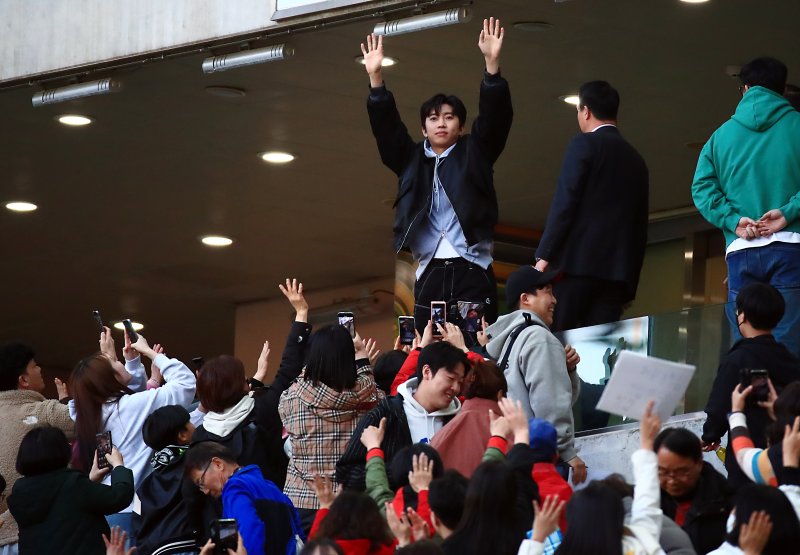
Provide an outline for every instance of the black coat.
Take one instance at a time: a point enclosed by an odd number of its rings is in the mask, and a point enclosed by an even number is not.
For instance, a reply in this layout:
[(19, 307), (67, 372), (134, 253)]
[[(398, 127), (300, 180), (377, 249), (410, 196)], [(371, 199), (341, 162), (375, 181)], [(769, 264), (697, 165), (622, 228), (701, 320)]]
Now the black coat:
[(649, 180), (647, 167), (642, 157), (622, 136), (616, 127), (607, 126), (590, 133), (581, 133), (570, 142), (564, 158), (556, 192), (549, 210), (546, 225), (536, 253), (537, 258), (547, 260), (552, 268), (561, 270), (569, 275), (593, 277), (625, 283), (629, 300), (635, 298), (646, 245), (649, 207)]
[[(800, 360), (789, 352), (787, 348), (770, 335), (764, 335), (752, 338), (744, 338), (735, 343), (721, 361), (709, 397), (705, 410), (707, 417), (703, 429), (702, 440), (709, 443), (718, 442), (728, 430), (727, 414), (731, 411), (731, 393), (740, 382), (740, 370), (745, 368), (754, 369), (766, 369), (772, 382), (779, 394), (787, 384), (800, 379)], [(771, 421), (766, 411), (753, 403), (747, 403), (745, 410), (750, 437), (756, 447), (767, 448), (766, 430)], [(746, 484), (749, 480), (740, 469), (729, 442), (725, 465), (729, 475), (729, 484), (735, 487)]]
[(88, 476), (75, 470), (64, 469), (40, 475), (20, 478), (15, 484), (8, 503), (11, 513), (19, 525), (19, 552), (25, 554), (54, 554), (59, 553), (101, 555), (107, 553), (101, 534), (109, 535), (109, 527), (104, 517), (127, 508), (133, 498), (134, 491), (132, 470), (119, 465), (111, 471), (111, 486), (90, 481)]
[[(708, 463), (704, 462), (697, 487), (693, 495), (691, 505), (686, 515), (683, 530), (687, 532), (698, 554), (704, 554), (718, 548), (725, 540), (727, 518), (734, 504), (732, 496), (727, 486), (726, 479)], [(679, 502), (662, 489), (661, 494), (661, 507), (664, 514), (674, 520)]]
[[(468, 244), (472, 245), (482, 240), (491, 239), (498, 219), (497, 199), (493, 181), (493, 165), (504, 149), (513, 118), (510, 92), (507, 81), (498, 74), (493, 75), (485, 74), (480, 88), (479, 113), (472, 126), (471, 133), (461, 137), (455, 147), (440, 165), (438, 172), (441, 182), (458, 218)], [(395, 201), (394, 246), (396, 252), (406, 247), (431, 203), (435, 160), (425, 156), (423, 142), (413, 141), (401, 119), (392, 93), (382, 86), (370, 90), (367, 106), (371, 125), (383, 163), (399, 177), (398, 193)]]

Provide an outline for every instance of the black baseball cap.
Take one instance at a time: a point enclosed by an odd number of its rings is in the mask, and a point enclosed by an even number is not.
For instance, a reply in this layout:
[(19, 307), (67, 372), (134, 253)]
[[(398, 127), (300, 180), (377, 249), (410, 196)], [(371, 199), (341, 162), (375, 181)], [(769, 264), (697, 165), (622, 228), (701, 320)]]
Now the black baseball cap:
[(552, 270), (541, 272), (531, 265), (523, 265), (509, 275), (506, 284), (506, 297), (509, 308), (517, 308), (520, 295), (524, 293), (532, 293), (545, 286), (557, 282), (560, 278), (562, 273), (558, 270)]

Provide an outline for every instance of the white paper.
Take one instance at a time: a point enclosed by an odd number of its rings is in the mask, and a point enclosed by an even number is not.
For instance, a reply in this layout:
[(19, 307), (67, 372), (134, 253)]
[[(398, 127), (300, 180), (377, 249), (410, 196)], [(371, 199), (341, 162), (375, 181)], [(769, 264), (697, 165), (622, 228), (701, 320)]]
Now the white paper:
[(625, 417), (640, 419), (646, 408), (648, 401), (655, 401), (654, 412), (664, 421), (671, 416), (682, 399), (695, 371), (695, 366), (677, 363), (638, 354), (627, 351), (623, 351), (618, 358), (610, 378), (597, 405), (597, 409)]

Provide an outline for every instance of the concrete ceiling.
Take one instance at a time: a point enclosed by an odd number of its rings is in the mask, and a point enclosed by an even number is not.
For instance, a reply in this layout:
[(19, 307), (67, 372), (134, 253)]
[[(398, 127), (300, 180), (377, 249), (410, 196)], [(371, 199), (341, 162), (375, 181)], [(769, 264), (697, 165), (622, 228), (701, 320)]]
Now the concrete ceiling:
[[(42, 363), (65, 369), (97, 347), (90, 311), (98, 307), (108, 321), (128, 316), (146, 323), (145, 335), (184, 359), (232, 351), (235, 304), (277, 295), (276, 285), (284, 276), (298, 276), (316, 290), (393, 274), (394, 255), (390, 248), (394, 175), (381, 166), (365, 114), (366, 73), (354, 60), (373, 20), (291, 36), (296, 55), (289, 60), (206, 76), (200, 70), (203, 55), (187, 55), (117, 72), (126, 89), (119, 94), (33, 109), (29, 87), (0, 91), (0, 111), (4, 116), (0, 157), (0, 201), (25, 199), (40, 205), (34, 214), (0, 213), (1, 296), (0, 341), (19, 337), (36, 345)], [(695, 6), (674, 0), (573, 0), (475, 0), (472, 23), (386, 39), (386, 52), (401, 62), (384, 73), (414, 136), (419, 102), (440, 90), (460, 95), (474, 116), (483, 61), (476, 45), (482, 17), (499, 16), (507, 32), (501, 67), (511, 85), (516, 115), (508, 144), (495, 169), (502, 224), (537, 229), (543, 227), (566, 143), (577, 130), (573, 108), (557, 100), (589, 79), (607, 79), (621, 91), (621, 131), (641, 152), (651, 168), (651, 212), (691, 206), (690, 185), (698, 151), (685, 145), (703, 140), (732, 113), (738, 99), (737, 84), (724, 70), (761, 54), (783, 58), (797, 82), (800, 57), (797, 41), (800, 3), (793, 0), (716, 0)], [(287, 166), (268, 166), (256, 154), (271, 149), (292, 151), (298, 158)], [(215, 251), (199, 244), (199, 236), (211, 233), (230, 235), (237, 242), (230, 248)], [(88, 128), (67, 128), (53, 119), (62, 113), (82, 113), (96, 119)], [(226, 99), (207, 94), (210, 86), (239, 87), (247, 92), (242, 98)], [(527, 32), (511, 26), (518, 21), (546, 21), (551, 30)]]

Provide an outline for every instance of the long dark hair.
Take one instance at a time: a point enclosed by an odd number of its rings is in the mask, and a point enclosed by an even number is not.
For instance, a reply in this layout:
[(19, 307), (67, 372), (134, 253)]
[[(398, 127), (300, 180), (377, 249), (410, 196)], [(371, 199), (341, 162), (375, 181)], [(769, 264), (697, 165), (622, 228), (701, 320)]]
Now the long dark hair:
[(762, 551), (763, 555), (778, 555), (788, 553), (796, 553), (800, 540), (800, 524), (791, 503), (781, 490), (777, 488), (764, 485), (749, 484), (739, 489), (737, 493), (735, 509), (736, 523), (733, 529), (726, 538), (727, 542), (738, 547), (741, 524), (749, 522), (752, 514), (757, 511), (766, 511), (774, 525), (766, 545)]
[(379, 510), (377, 503), (365, 493), (348, 490), (343, 490), (334, 500), (327, 515), (318, 529), (317, 538), (325, 538), (346, 540), (365, 539), (370, 541), (370, 551), (378, 550), (381, 546), (392, 545), (393, 540), (389, 532), (385, 521)]
[(582, 555), (589, 553), (596, 555), (622, 555), (622, 540), (625, 512), (622, 500), (615, 488), (599, 481), (593, 481), (585, 488), (574, 493), (566, 507), (566, 516), (568, 528), (555, 554), (560, 555)]
[(104, 431), (102, 416), (103, 404), (118, 401), (122, 396), (134, 393), (130, 389), (120, 384), (116, 378), (111, 362), (104, 356), (100, 354), (95, 354), (78, 362), (71, 374), (69, 382), (69, 390), (72, 394), (76, 413), (75, 427), (79, 450), (79, 458), (77, 462), (81, 470), (88, 472), (91, 468), (94, 455), (96, 434)]
[(520, 544), (524, 537), (524, 532), (517, 526), (516, 505), (517, 484), (513, 471), (505, 462), (491, 461), (480, 464), (472, 475), (466, 493), (462, 518), (453, 534), (453, 540), (459, 546), (469, 546), (469, 553), (481, 554), (490, 553), (498, 555), (513, 555), (517, 553)]
[(312, 381), (315, 386), (321, 383), (339, 392), (354, 388), (356, 381), (356, 373), (354, 361), (355, 351), (352, 338), (349, 333), (342, 325), (324, 326), (311, 336), (305, 371), (305, 380)]

